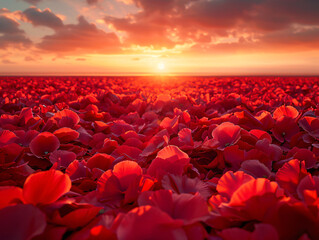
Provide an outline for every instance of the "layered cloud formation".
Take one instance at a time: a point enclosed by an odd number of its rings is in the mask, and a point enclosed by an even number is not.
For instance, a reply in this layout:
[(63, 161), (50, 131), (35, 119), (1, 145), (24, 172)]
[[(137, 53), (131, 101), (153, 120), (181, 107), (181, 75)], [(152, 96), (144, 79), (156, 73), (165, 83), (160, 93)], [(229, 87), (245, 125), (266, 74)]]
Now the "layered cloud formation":
[[(129, 1), (117, 0), (126, 4), (133, 4), (140, 10), (135, 13), (117, 17), (105, 13), (104, 21), (111, 28), (113, 32), (100, 29), (93, 23), (91, 23), (82, 16), (78, 16), (78, 24), (64, 24), (60, 17), (49, 9), (42, 10), (35, 7), (31, 7), (22, 12), (23, 20), (30, 23), (35, 27), (44, 26), (52, 29), (56, 32), (52, 35), (43, 36), (41, 43), (34, 45), (41, 50), (70, 52), (84, 49), (88, 52), (118, 52), (120, 47), (141, 46), (151, 47), (157, 49), (164, 48), (171, 48), (188, 43), (194, 51), (224, 49), (226, 45), (231, 49), (245, 49), (249, 48), (262, 50), (272, 47), (294, 47), (298, 49), (306, 49), (310, 47), (318, 47), (319, 39), (319, 2), (315, 0), (292, 0), (288, 2), (284, 0), (213, 0), (133, 0)], [(0, 21), (0, 31), (4, 34), (1, 38), (1, 47), (3, 48), (9, 45), (30, 44), (28, 38), (20, 28), (18, 22), (3, 15)], [(98, 0), (87, 0), (88, 5), (100, 4)], [(37, 4), (41, 0), (25, 0), (32, 4)], [(122, 34), (122, 42), (120, 43), (118, 36)]]
[[(105, 21), (113, 25), (116, 30), (125, 32), (127, 36), (126, 40), (131, 44), (161, 46), (169, 47), (187, 42), (207, 48), (215, 49), (218, 46), (222, 48), (227, 44), (229, 47), (246, 48), (248, 43), (251, 48), (258, 48), (271, 47), (285, 45), (298, 45), (297, 48), (301, 48), (300, 44), (306, 44), (302, 47), (309, 48), (308, 44), (318, 44), (319, 19), (319, 2), (314, 0), (308, 0), (304, 1), (296, 0), (289, 1), (281, 0), (244, 0), (240, 1), (234, 0), (184, 0), (180, 1), (174, 0), (134, 0), (133, 3), (142, 10), (137, 13), (123, 18), (116, 18), (109, 16), (105, 17)], [(143, 36), (142, 32), (147, 32), (147, 37)]]

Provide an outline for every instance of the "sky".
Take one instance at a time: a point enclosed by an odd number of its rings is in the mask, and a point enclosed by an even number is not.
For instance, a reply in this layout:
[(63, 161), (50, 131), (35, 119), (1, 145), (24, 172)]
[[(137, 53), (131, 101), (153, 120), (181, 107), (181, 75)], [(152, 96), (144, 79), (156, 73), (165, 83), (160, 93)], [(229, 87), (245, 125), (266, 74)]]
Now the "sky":
[(64, 75), (142, 75), (146, 74), (215, 75), (319, 75), (319, 0), (314, 0), (0, 0), (0, 75), (21, 75), (25, 74)]

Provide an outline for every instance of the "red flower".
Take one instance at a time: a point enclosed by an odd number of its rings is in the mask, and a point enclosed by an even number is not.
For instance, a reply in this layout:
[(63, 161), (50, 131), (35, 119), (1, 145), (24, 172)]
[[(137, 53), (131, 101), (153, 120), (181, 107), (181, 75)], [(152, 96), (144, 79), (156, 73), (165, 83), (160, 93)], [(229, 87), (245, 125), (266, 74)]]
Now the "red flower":
[(238, 126), (230, 122), (224, 122), (218, 126), (213, 130), (212, 135), (213, 139), (210, 140), (203, 144), (206, 146), (212, 148), (216, 148), (219, 150), (223, 150), (228, 146), (230, 146), (236, 144), (240, 138), (240, 134), (241, 128)]
[(158, 153), (156, 157), (152, 162), (149, 167), (147, 171), (148, 174), (155, 177), (160, 181), (163, 177), (164, 176), (168, 174), (168, 173), (178, 175), (182, 175), (184, 172), (190, 161), (189, 156), (185, 153), (181, 151), (178, 147), (171, 145), (164, 148), (160, 151)]
[(80, 120), (79, 116), (73, 111), (68, 109), (64, 109), (64, 110), (57, 112), (53, 117), (53, 118), (57, 123), (59, 128), (66, 127), (70, 128), (74, 128), (79, 122)]
[(38, 157), (41, 157), (47, 154), (56, 150), (60, 147), (60, 143), (59, 140), (56, 136), (49, 132), (43, 132), (38, 135), (31, 141), (30, 146), (29, 146), (32, 153)]
[(272, 129), (273, 136), (280, 142), (288, 141), (289, 143), (293, 136), (295, 136), (299, 131), (299, 127), (295, 120), (291, 118), (286, 117), (282, 117), (277, 121)]
[(124, 204), (132, 202), (136, 200), (138, 195), (140, 191), (144, 190), (148, 190), (152, 185), (152, 181), (148, 181), (145, 179), (143, 179), (142, 173), (142, 169), (136, 162), (132, 161), (122, 161), (114, 166), (113, 170), (109, 170), (102, 174), (98, 181), (97, 189), (98, 193), (97, 196), (100, 201), (116, 205), (120, 204), (122, 200)]

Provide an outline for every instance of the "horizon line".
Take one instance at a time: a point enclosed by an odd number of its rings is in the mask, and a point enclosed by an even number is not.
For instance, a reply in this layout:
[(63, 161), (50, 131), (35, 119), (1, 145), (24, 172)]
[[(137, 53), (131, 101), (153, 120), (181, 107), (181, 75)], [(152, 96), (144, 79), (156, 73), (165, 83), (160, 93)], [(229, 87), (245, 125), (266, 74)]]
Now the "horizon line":
[(239, 73), (238, 74), (234, 73), (229, 74), (223, 73), (201, 73), (197, 74), (181, 73), (50, 73), (20, 73), (0, 73), (0, 77), (44, 77), (49, 76), (62, 77), (66, 76), (73, 77), (83, 76), (81, 77), (319, 77), (319, 73), (313, 73), (315, 74), (307, 73), (301, 73), (303, 74), (297, 73), (288, 74), (280, 73), (245, 73), (247, 74)]

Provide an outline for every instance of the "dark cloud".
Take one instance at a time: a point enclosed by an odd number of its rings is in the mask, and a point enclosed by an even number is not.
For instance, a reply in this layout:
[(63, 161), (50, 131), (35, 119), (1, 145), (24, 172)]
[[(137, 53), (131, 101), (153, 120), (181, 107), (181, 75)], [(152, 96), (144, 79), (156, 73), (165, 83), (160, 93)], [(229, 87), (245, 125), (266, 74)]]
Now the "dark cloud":
[(25, 56), (24, 60), (27, 62), (32, 62), (36, 61), (36, 58), (29, 56)]
[[(122, 18), (116, 18), (108, 16), (104, 19), (107, 24), (111, 24), (117, 30), (126, 33), (125, 43), (131, 45), (152, 46), (157, 48), (166, 47), (170, 48), (179, 44), (191, 42), (195, 43), (204, 43), (211, 44), (213, 48), (231, 45), (243, 45), (245, 49), (247, 45), (258, 46), (262, 46), (262, 42), (270, 43), (271, 39), (277, 43), (289, 41), (300, 44), (307, 44), (315, 41), (310, 30), (302, 31), (296, 34), (291, 29), (295, 26), (319, 26), (319, 0), (212, 0), (131, 0), (141, 11), (135, 14)], [(219, 37), (230, 38), (238, 38), (238, 43), (229, 43), (225, 42), (214, 44), (214, 40)], [(254, 36), (256, 41), (243, 41), (241, 35), (247, 35)]]
[(28, 3), (36, 5), (37, 4), (43, 0), (22, 0)]
[(19, 23), (12, 19), (5, 16), (0, 16), (0, 49), (3, 49), (9, 47), (25, 47), (29, 45), (31, 45), (31, 41), (25, 36), (25, 32), (19, 28)]
[(86, 0), (86, 1), (89, 5), (93, 5), (98, 3), (100, 1), (98, 0)]
[(0, 33), (9, 34), (15, 34), (22, 33), (24, 32), (20, 29), (19, 28), (19, 23), (12, 19), (5, 16), (0, 16)]
[(143, 21), (134, 21), (134, 19), (125, 18), (119, 19), (121, 18), (106, 17), (104, 20), (108, 23), (112, 24), (116, 30), (125, 32), (129, 35), (127, 35), (126, 43), (131, 44), (135, 44), (145, 46), (152, 46), (156, 48), (166, 47), (169, 48), (173, 47), (176, 44), (171, 40), (169, 39), (167, 30), (169, 30), (164, 22), (159, 22), (155, 19), (157, 18), (154, 13), (151, 17), (147, 22), (143, 17)]
[(64, 54), (95, 53), (115, 53), (120, 51), (120, 42), (116, 34), (112, 33), (107, 33), (102, 30), (97, 28), (95, 24), (89, 23), (82, 15), (78, 20), (78, 24), (69, 24), (55, 30), (57, 31), (54, 34), (43, 37), (42, 42), (36, 46), (40, 49), (57, 53)]
[(273, 32), (265, 35), (260, 39), (261, 42), (270, 46), (279, 48), (283, 49), (288, 48), (293, 48), (303, 50), (310, 49), (319, 48), (319, 26), (314, 28), (297, 29), (293, 28), (287, 29), (280, 31)]
[(8, 59), (3, 59), (2, 62), (4, 64), (16, 64), (16, 63)]
[(32, 7), (27, 9), (23, 12), (23, 13), (27, 21), (31, 23), (35, 26), (45, 26), (53, 29), (57, 29), (63, 27), (63, 23), (62, 20), (48, 9), (46, 9), (42, 11), (41, 10), (34, 7)]

